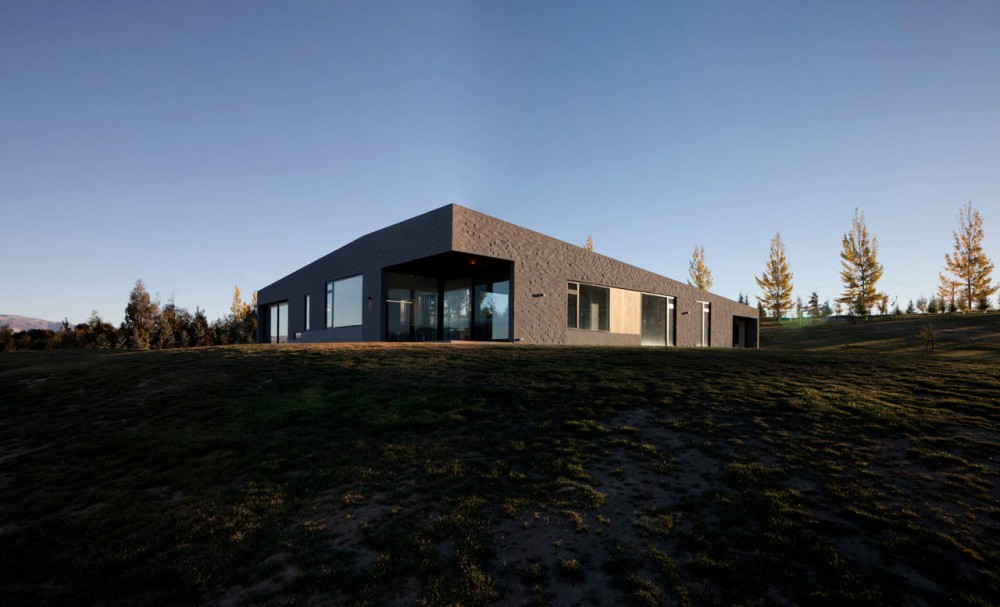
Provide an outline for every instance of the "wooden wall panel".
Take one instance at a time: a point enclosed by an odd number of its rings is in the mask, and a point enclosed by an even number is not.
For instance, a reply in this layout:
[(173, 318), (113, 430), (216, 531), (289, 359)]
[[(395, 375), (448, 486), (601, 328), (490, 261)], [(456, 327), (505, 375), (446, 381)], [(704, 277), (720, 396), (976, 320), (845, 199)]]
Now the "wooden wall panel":
[(610, 288), (610, 332), (617, 333), (637, 335), (641, 334), (641, 294), (636, 291), (622, 289)]

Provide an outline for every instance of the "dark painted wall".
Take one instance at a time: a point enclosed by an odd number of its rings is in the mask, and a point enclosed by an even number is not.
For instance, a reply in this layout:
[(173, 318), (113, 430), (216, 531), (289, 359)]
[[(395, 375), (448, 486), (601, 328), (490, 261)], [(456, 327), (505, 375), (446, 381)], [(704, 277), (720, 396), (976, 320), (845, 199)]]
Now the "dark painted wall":
[[(446, 206), (366, 235), (269, 285), (258, 292), (259, 318), (264, 318), (268, 304), (289, 300), (289, 341), (312, 342), (349, 341), (378, 341), (381, 337), (385, 314), (382, 293), (382, 267), (449, 251), (451, 243), (452, 208)], [(363, 323), (361, 327), (325, 328), (326, 282), (363, 274)], [(305, 296), (311, 294), (311, 330), (303, 333), (305, 318)], [(265, 323), (260, 323), (259, 341), (265, 341)], [(303, 332), (300, 339), (294, 340), (295, 332)]]

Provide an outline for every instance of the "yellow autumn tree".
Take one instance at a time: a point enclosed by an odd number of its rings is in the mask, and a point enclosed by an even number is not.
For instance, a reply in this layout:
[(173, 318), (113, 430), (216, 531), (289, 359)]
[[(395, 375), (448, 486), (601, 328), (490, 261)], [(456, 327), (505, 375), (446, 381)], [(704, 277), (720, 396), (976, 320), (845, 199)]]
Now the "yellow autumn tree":
[(844, 291), (838, 301), (846, 305), (851, 313), (865, 316), (875, 304), (879, 295), (875, 286), (884, 273), (884, 267), (877, 262), (878, 244), (877, 239), (869, 233), (863, 213), (856, 208), (850, 231), (843, 236), (841, 258), (842, 269), (840, 273), (844, 286)]
[(711, 272), (705, 262), (704, 247), (696, 246), (689, 267), (689, 277), (688, 284), (695, 286), (702, 290), (709, 290), (713, 284), (713, 280)]
[(954, 302), (955, 287), (957, 287), (958, 297), (957, 308), (962, 309), (970, 309), (991, 297), (1000, 286), (992, 284), (991, 274), (995, 266), (981, 247), (984, 234), (982, 219), (978, 211), (968, 202), (958, 212), (959, 227), (953, 232), (954, 242), (954, 250), (952, 254), (945, 254), (945, 272), (952, 276), (940, 275), (942, 287), (951, 290)]
[[(769, 260), (761, 277), (754, 276), (756, 281), (763, 294), (756, 298), (766, 310), (773, 312), (774, 318), (780, 321), (783, 310), (792, 309), (792, 282), (793, 274), (790, 270), (786, 258), (784, 245), (781, 239), (780, 233), (776, 233), (771, 243)], [(816, 307), (818, 308), (818, 295)]]
[(593, 251), (594, 249), (593, 241), (592, 239), (592, 235), (588, 234), (585, 244), (584, 248), (588, 251)]

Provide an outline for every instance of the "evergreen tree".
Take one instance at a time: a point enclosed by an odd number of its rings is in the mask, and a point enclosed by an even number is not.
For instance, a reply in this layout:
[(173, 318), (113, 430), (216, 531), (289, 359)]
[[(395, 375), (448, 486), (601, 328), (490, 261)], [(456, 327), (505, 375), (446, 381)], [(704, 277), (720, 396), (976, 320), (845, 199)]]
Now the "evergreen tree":
[(833, 314), (833, 310), (831, 307), (829, 300), (825, 300), (821, 308), (821, 316), (825, 317), (829, 317)]
[(177, 310), (174, 302), (171, 298), (162, 309), (157, 319), (155, 335), (152, 341), (154, 346), (158, 349), (164, 349), (173, 348), (184, 344), (178, 344), (176, 340)]
[(938, 303), (936, 297), (932, 296), (929, 300), (927, 306), (927, 314), (935, 314), (939, 312)]
[(763, 294), (757, 297), (758, 301), (780, 321), (783, 310), (788, 310), (792, 308), (792, 282), (793, 274), (789, 269), (780, 233), (776, 233), (771, 242), (769, 261), (765, 265), (765, 270), (761, 277), (754, 277)]
[(196, 306), (196, 311), (192, 320), (190, 332), (190, 342), (192, 346), (205, 346), (212, 345), (211, 334), (209, 324), (203, 310)]
[(982, 310), (980, 311), (987, 312), (991, 307), (991, 303), (989, 297), (983, 295), (977, 302), (977, 309)]
[(711, 272), (705, 262), (704, 247), (696, 246), (691, 260), (689, 266), (689, 277), (688, 284), (698, 287), (699, 289), (707, 291), (713, 284), (713, 280)]
[(906, 310), (906, 314), (914, 314), (915, 310), (915, 307), (914, 302), (911, 298), (908, 303)]
[(8, 325), (2, 325), (0, 328), (0, 352), (13, 352), (16, 348), (16, 344), (13, 333)]
[(876, 288), (877, 283), (884, 273), (884, 267), (877, 262), (878, 244), (877, 239), (869, 233), (863, 213), (856, 209), (851, 230), (843, 236), (841, 257), (842, 269), (840, 273), (844, 286), (844, 291), (838, 301), (847, 305), (850, 313), (865, 316), (876, 303), (878, 296)]
[[(982, 220), (978, 211), (969, 202), (961, 208), (958, 215), (959, 227), (953, 232), (954, 242), (954, 250), (952, 254), (945, 254), (945, 271), (953, 276), (959, 287), (961, 297), (957, 304), (960, 309), (970, 309), (983, 298), (988, 298), (1000, 289), (1000, 285), (992, 285), (991, 275), (994, 265), (981, 247), (984, 234)], [(946, 279), (942, 273), (942, 285)]]
[(814, 291), (811, 294), (809, 298), (808, 303), (810, 314), (814, 319), (820, 318), (821, 314), (820, 304), (818, 296), (818, 293)]
[(152, 301), (143, 281), (139, 278), (130, 294), (121, 331), (125, 346), (131, 348), (149, 349), (159, 314), (158, 306)]

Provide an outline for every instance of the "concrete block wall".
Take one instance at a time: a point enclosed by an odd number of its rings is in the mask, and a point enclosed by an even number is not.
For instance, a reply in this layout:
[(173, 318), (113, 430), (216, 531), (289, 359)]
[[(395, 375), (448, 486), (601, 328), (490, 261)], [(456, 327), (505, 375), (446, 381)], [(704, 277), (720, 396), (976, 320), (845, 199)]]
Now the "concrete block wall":
[(567, 329), (567, 282), (573, 281), (676, 297), (676, 337), (678, 346), (695, 346), (697, 302), (706, 301), (711, 304), (710, 346), (732, 346), (734, 316), (753, 319), (752, 326), (748, 326), (748, 337), (756, 346), (756, 309), (585, 249), (489, 216), (455, 205), (453, 246), (455, 250), (514, 261), (514, 337), (530, 343), (562, 344), (639, 345), (640, 336)]
[[(290, 342), (298, 332), (302, 342), (371, 341), (382, 340), (385, 310), (382, 280), (385, 267), (450, 251), (456, 251), (513, 261), (512, 296), (513, 337), (529, 343), (556, 344), (639, 345), (641, 336), (570, 329), (566, 328), (567, 282), (572, 281), (676, 297), (676, 337), (678, 346), (695, 346), (697, 300), (711, 303), (711, 346), (731, 346), (733, 316), (751, 319), (747, 333), (752, 346), (757, 345), (756, 309), (579, 247), (457, 205), (448, 205), (361, 237), (258, 291), (259, 318), (264, 321), (268, 305), (288, 300)], [(359, 274), (363, 276), (363, 323), (360, 327), (325, 328), (325, 283)], [(311, 295), (311, 331), (304, 332), (305, 294)], [(266, 322), (259, 323), (259, 341), (263, 341)]]

